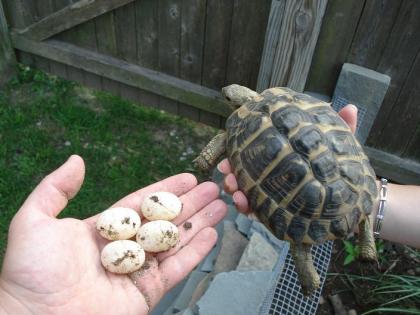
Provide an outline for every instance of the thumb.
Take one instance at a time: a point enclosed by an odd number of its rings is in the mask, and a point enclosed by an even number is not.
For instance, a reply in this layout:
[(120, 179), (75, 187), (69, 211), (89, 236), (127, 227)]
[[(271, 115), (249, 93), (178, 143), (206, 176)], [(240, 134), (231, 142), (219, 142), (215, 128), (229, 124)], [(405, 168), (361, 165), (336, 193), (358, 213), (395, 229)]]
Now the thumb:
[(355, 133), (357, 126), (357, 116), (358, 110), (356, 106), (352, 104), (348, 104), (344, 108), (340, 110), (339, 114), (341, 118), (345, 121), (350, 128), (353, 134)]
[(32, 216), (35, 214), (42, 214), (51, 217), (56, 217), (65, 207), (70, 199), (72, 199), (78, 192), (83, 182), (85, 173), (85, 168), (83, 160), (80, 156), (72, 155), (62, 166), (44, 178), (26, 200), (19, 211), (22, 214), (26, 213)]

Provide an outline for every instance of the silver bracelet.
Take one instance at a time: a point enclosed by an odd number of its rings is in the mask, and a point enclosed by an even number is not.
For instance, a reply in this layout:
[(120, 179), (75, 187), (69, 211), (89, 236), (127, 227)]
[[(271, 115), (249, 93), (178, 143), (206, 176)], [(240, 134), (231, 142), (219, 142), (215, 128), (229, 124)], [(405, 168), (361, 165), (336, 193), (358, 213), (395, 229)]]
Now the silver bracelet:
[(380, 194), (379, 206), (375, 221), (374, 227), (373, 232), (374, 230), (374, 237), (379, 237), (382, 226), (385, 210), (385, 203), (387, 199), (388, 188), (387, 185), (388, 181), (382, 177), (381, 181)]

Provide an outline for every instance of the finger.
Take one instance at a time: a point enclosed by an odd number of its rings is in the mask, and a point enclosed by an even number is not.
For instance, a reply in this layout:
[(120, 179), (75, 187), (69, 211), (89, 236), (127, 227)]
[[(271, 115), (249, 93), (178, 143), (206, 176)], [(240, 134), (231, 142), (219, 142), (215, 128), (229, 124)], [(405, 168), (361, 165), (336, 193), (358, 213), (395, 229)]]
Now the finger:
[(229, 173), (229, 174), (225, 176), (224, 181), (224, 189), (227, 193), (232, 194), (238, 190), (238, 184), (236, 178), (233, 173)]
[(168, 257), (173, 255), (190, 242), (192, 238), (202, 230), (208, 227), (214, 226), (222, 220), (225, 216), (227, 212), (227, 207), (225, 203), (221, 200), (215, 200), (210, 204), (205, 207), (198, 212), (192, 217), (178, 226), (179, 234), (180, 238), (179, 241), (175, 247), (165, 252), (160, 253), (157, 255), (158, 261), (161, 261)]
[(70, 199), (72, 199), (78, 192), (83, 182), (85, 173), (85, 168), (84, 163), (81, 157), (73, 154), (65, 163), (56, 170), (44, 178), (41, 182), (30, 195), (24, 203), (19, 212), (22, 213), (31, 213), (31, 217), (35, 213), (46, 215), (50, 217), (56, 217), (65, 207)]
[(249, 207), (248, 200), (244, 194), (244, 193), (240, 191), (236, 191), (232, 196), (232, 197), (234, 204), (238, 211), (244, 214), (247, 214), (251, 212), (251, 210)]
[(232, 172), (231, 169), (230, 163), (229, 163), (228, 159), (223, 159), (217, 166), (218, 170), (222, 173), (224, 174), (228, 174)]
[(206, 228), (198, 232), (190, 242), (174, 255), (169, 257), (161, 262), (159, 269), (162, 278), (167, 284), (167, 291), (173, 287), (192, 271), (198, 264), (210, 251), (214, 246), (217, 240), (217, 231), (213, 228)]
[(183, 205), (182, 211), (179, 216), (172, 221), (173, 223), (177, 225), (186, 220), (192, 216), (198, 211), (210, 203), (218, 198), (219, 194), (219, 188), (215, 183), (211, 182), (205, 182), (195, 187), (180, 197), (181, 201)]
[[(164, 191), (171, 192), (179, 196), (187, 192), (193, 188), (197, 185), (197, 180), (194, 175), (188, 173), (184, 173), (170, 177), (158, 182), (136, 191), (137, 192), (132, 193), (121, 199), (110, 207), (128, 207), (140, 212), (141, 203), (144, 197), (154, 192), (160, 191)], [(97, 218), (99, 214), (98, 214), (84, 220), (91, 225), (95, 225)]]
[(349, 104), (339, 111), (339, 114), (342, 119), (347, 123), (351, 130), (353, 134), (355, 133), (357, 126), (357, 116), (358, 110), (356, 106), (352, 104)]

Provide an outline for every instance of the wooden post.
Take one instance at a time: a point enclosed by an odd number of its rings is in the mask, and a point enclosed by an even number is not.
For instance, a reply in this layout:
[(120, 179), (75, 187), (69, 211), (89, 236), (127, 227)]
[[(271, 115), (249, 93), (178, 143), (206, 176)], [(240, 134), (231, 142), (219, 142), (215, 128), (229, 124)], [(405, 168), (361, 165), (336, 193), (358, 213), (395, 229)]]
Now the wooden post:
[(321, 26), (323, 17), (327, 4), (327, 0), (303, 1), (305, 0), (273, 0), (268, 23), (257, 85), (257, 91), (261, 91), (267, 88), (275, 86), (287, 86), (301, 93), (304, 89)]
[(8, 28), (3, 8), (2, 2), (0, 0), (0, 87), (8, 81), (15, 73), (15, 65), (16, 61), (12, 45), (9, 36)]

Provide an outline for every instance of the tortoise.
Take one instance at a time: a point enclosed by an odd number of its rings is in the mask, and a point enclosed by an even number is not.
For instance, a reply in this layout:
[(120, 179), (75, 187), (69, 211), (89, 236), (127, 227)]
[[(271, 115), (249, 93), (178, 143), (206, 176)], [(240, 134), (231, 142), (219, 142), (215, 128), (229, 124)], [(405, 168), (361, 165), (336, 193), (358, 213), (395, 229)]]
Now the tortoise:
[(369, 215), (378, 197), (375, 174), (361, 146), (347, 125), (329, 104), (308, 95), (296, 92), (288, 88), (275, 87), (265, 90), (260, 94), (243, 86), (233, 84), (222, 89), (222, 94), (234, 110), (226, 122), (226, 131), (216, 135), (194, 161), (196, 166), (203, 170), (210, 170), (222, 156), (227, 156), (238, 182), (238, 187), (248, 198), (251, 210), (257, 217), (278, 239), (290, 241), (292, 254), (303, 294), (307, 297), (320, 287), (320, 278), (315, 269), (311, 255), (311, 246), (330, 240), (345, 238), (359, 224), (360, 259), (376, 261), (376, 249)]

